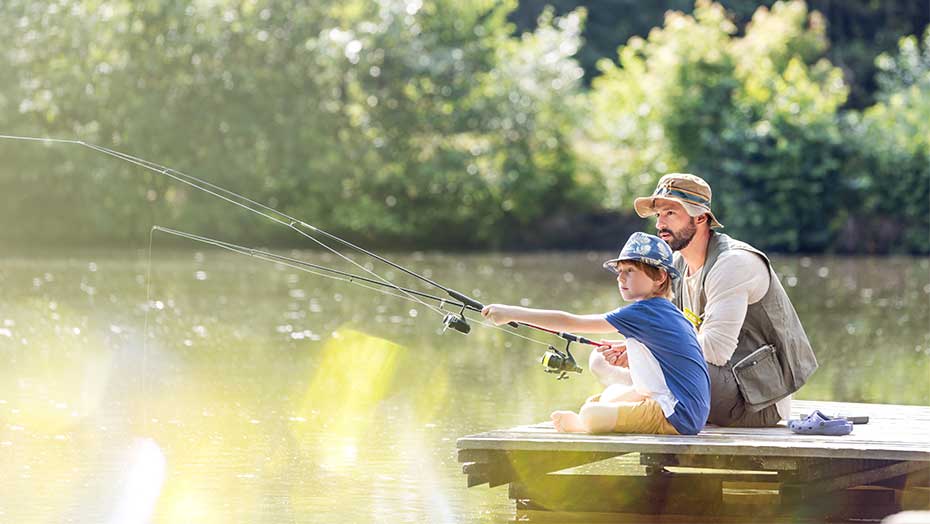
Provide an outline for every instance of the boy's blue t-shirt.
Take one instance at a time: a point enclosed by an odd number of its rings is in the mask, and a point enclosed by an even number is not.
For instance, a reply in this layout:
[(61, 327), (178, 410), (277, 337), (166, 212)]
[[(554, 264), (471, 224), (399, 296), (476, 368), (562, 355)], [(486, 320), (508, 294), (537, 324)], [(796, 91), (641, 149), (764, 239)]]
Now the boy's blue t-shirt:
[(681, 435), (696, 435), (706, 423), (710, 407), (710, 380), (703, 354), (692, 325), (685, 317), (669, 300), (662, 298), (649, 298), (617, 309), (605, 315), (605, 319), (621, 334), (629, 338), (635, 338), (649, 349), (658, 362), (672, 395), (678, 400), (673, 414), (667, 418)]

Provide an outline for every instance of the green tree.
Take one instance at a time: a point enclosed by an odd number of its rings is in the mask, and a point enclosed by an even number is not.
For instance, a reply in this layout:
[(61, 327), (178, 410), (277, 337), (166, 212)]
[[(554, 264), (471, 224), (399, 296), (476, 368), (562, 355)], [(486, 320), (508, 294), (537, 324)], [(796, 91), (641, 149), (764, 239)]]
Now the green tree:
[[(597, 198), (576, 177), (574, 152), (569, 136), (579, 120), (578, 89), (582, 72), (571, 57), (577, 50), (582, 18), (579, 13), (556, 19), (546, 12), (536, 32), (514, 40), (506, 15), (513, 6), (491, 2), (446, 2), (426, 4), (414, 17), (401, 15), (406, 4), (397, 4), (398, 14), (365, 14), (362, 8), (344, 32), (358, 39), (358, 47), (375, 51), (361, 54), (347, 71), (346, 106), (359, 133), (355, 138), (360, 168), (343, 180), (343, 197), (351, 212), (337, 216), (340, 228), (388, 233), (398, 241), (407, 238), (441, 246), (498, 245), (515, 237), (524, 228), (547, 214), (593, 206)], [(366, 31), (373, 17), (390, 21), (375, 31)]]
[[(825, 56), (842, 71), (850, 92), (845, 107), (862, 109), (872, 104), (877, 90), (875, 58), (881, 53), (893, 51), (900, 37), (906, 35), (919, 35), (930, 23), (930, 10), (926, 3), (909, 0), (808, 0), (809, 9), (822, 13), (826, 22), (826, 35), (830, 43)], [(548, 5), (554, 6), (556, 14), (567, 13), (579, 8), (587, 9), (590, 16), (582, 36), (585, 41), (577, 57), (586, 72), (586, 82), (590, 83), (600, 72), (595, 63), (602, 58), (613, 58), (616, 48), (635, 36), (646, 37), (653, 27), (662, 25), (664, 13), (669, 10), (693, 13), (694, 2), (690, 0), (670, 0), (645, 2), (634, 0), (522, 0), (511, 16), (520, 31), (533, 30), (539, 13)], [(731, 15), (739, 33), (743, 31), (758, 7), (771, 8), (776, 0), (722, 0), (721, 3)]]
[(849, 136), (855, 149), (849, 157), (848, 168), (858, 190), (856, 204), (848, 213), (845, 235), (850, 241), (864, 243), (867, 251), (930, 253), (930, 123), (930, 28), (920, 41), (914, 35), (901, 38), (897, 55), (883, 54), (876, 59), (876, 66), (880, 72), (878, 102), (861, 113), (851, 113), (847, 120)]
[(692, 16), (674, 12), (667, 15), (664, 27), (653, 30), (647, 39), (634, 38), (620, 50), (620, 66), (602, 61), (603, 76), (595, 80), (592, 96), (597, 125), (591, 127), (591, 140), (603, 153), (602, 169), (613, 194), (612, 203), (628, 209), (633, 198), (650, 192), (661, 173), (689, 170), (706, 178), (715, 190), (714, 202), (728, 230), (767, 248), (794, 251), (821, 250), (830, 247), (833, 215), (845, 202), (841, 164), (841, 143), (837, 115), (847, 93), (840, 71), (821, 58), (826, 45), (821, 17), (809, 14), (803, 2), (776, 2), (772, 9), (759, 8), (743, 36), (735, 36), (736, 28), (721, 5), (700, 0)]
[[(327, 228), (386, 244), (400, 241), (437, 246), (499, 245), (525, 234), (520, 229), (550, 215), (596, 206), (596, 180), (579, 177), (571, 135), (582, 115), (578, 103), (581, 71), (572, 56), (577, 51), (583, 19), (581, 12), (557, 19), (546, 13), (535, 32), (516, 39), (506, 17), (516, 4), (489, 0), (412, 2), (355, 0), (324, 4), (290, 1), (150, 2), (67, 0), (53, 4), (12, 0), (0, 6), (0, 37), (19, 44), (0, 53), (0, 112), (6, 133), (77, 138), (106, 145), (192, 173)], [(140, 239), (153, 222), (233, 238), (293, 243), (294, 236), (226, 203), (172, 181), (84, 151), (55, 147), (30, 147), (4, 142), (0, 186), (18, 198), (3, 210), (4, 218), (31, 217), (8, 236), (24, 239)], [(37, 216), (35, 210), (50, 207), (57, 213)]]

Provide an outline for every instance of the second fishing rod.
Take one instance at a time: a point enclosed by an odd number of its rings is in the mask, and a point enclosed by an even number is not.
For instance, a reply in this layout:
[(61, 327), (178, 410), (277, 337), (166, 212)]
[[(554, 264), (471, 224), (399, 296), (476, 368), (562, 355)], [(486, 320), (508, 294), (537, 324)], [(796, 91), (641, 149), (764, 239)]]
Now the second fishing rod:
[[(378, 280), (256, 248), (252, 248), (204, 236), (156, 225), (152, 230), (221, 248), (230, 251), (268, 261), (279, 263), (318, 275), (344, 281), (353, 284), (363, 283), (402, 292), (404, 294), (388, 294), (400, 298), (409, 298), (403, 295), (413, 295), (420, 298), (437, 302), (440, 308), (451, 306), (460, 310), (459, 314), (451, 313), (446, 314), (443, 320), (443, 331), (450, 328), (467, 335), (472, 329), (464, 314), (465, 309), (480, 313), (485, 306), (474, 299), (463, 301), (451, 300), (421, 291)], [(558, 374), (560, 379), (567, 378), (567, 372), (583, 372), (571, 352), (570, 345), (575, 342), (598, 347), (602, 344), (581, 336), (570, 333), (557, 331), (526, 323), (513, 323), (509, 325), (520, 325), (558, 336), (567, 342), (563, 352), (550, 345), (541, 360), (545, 371)]]
[[(242, 195), (202, 179), (139, 157), (80, 140), (46, 138), (10, 135), (0, 135), (0, 139), (25, 141), (52, 144), (68, 144), (81, 146), (130, 163), (175, 180), (252, 212), (294, 231), (357, 266), (378, 280), (378, 284), (389, 287), (444, 315), (443, 322), (444, 326), (466, 334), (471, 330), (464, 313), (466, 309), (479, 312), (485, 306), (475, 299), (448, 287), (351, 242), (283, 212)], [(353, 249), (443, 291), (459, 303), (461, 308), (458, 314), (443, 312), (424, 303), (407, 289), (398, 286), (347, 257), (313, 235), (315, 234)], [(575, 334), (554, 331), (530, 324), (511, 322), (510, 327), (524, 326), (558, 336), (567, 342), (565, 354), (551, 347), (557, 357), (572, 371), (582, 371), (575, 364), (568, 347), (573, 341), (595, 346), (600, 344)]]

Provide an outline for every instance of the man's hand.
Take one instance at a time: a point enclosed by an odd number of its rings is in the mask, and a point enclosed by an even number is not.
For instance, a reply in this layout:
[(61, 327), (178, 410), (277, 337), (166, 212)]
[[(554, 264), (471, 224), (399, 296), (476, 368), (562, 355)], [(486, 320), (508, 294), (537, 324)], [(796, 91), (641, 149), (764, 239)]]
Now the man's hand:
[(483, 308), (481, 312), (482, 316), (493, 322), (496, 325), (500, 325), (508, 323), (515, 320), (514, 311), (514, 307), (500, 304), (489, 304)]
[(625, 341), (611, 340), (602, 340), (599, 342), (603, 345), (597, 348), (597, 351), (601, 352), (608, 363), (612, 365), (628, 368), (628, 356), (626, 352), (626, 345)]

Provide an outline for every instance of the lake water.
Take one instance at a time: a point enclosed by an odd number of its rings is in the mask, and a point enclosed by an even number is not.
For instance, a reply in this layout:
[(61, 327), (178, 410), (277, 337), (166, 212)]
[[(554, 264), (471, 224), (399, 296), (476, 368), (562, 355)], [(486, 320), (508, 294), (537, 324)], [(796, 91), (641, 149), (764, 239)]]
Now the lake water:
[[(473, 314), (471, 335), (441, 331), (441, 315), (425, 305), (241, 255), (215, 250), (183, 251), (159, 247), (156, 240), (148, 286), (149, 254), (135, 251), (0, 256), (0, 522), (153, 522), (157, 523), (304, 522), (482, 522), (511, 520), (515, 512), (504, 487), (467, 489), (454, 446), (459, 436), (545, 420), (553, 409), (572, 409), (598, 389), (588, 372), (561, 382), (541, 370), (539, 359), (552, 337), (519, 330), (535, 342), (478, 324)], [(774, 257), (774, 264), (809, 334), (822, 366), (796, 398), (930, 405), (930, 264), (927, 259), (891, 258)], [(599, 267), (609, 253), (553, 253), (525, 255), (396, 255), (395, 260), (482, 301), (505, 302), (588, 313), (603, 312), (621, 305), (612, 276)], [(286, 252), (312, 262), (361, 272), (330, 254)], [(416, 284), (393, 271), (381, 271), (401, 284)], [(574, 352), (584, 367), (589, 350), (578, 347)]]

